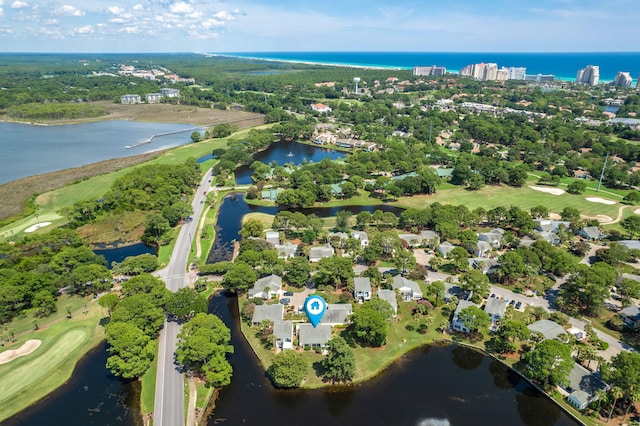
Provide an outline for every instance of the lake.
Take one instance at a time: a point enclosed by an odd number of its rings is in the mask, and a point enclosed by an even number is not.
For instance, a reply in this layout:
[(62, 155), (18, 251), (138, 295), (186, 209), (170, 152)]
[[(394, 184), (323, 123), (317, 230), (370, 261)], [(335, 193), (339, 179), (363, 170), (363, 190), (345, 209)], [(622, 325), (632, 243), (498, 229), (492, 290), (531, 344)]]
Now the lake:
[[(293, 141), (281, 141), (271, 145), (263, 151), (257, 153), (253, 156), (255, 161), (260, 161), (268, 165), (273, 162), (281, 166), (288, 164), (300, 165), (306, 162), (313, 162), (317, 163), (326, 158), (333, 160), (345, 157), (346, 153), (321, 146), (304, 144)], [(248, 165), (239, 167), (235, 171), (235, 175), (237, 184), (253, 184), (251, 177), (252, 171)]]
[[(114, 158), (120, 158), (178, 146), (190, 142), (191, 130), (195, 126), (187, 124), (155, 123), (118, 120), (119, 121), (103, 121), (70, 125), (60, 125), (44, 126), (5, 122), (0, 122), (0, 184), (26, 177), (80, 166)], [(125, 148), (157, 134), (184, 130), (184, 132), (153, 138), (151, 143), (130, 149)]]
[(110, 248), (98, 248), (93, 250), (94, 253), (105, 257), (109, 269), (111, 269), (112, 262), (116, 262), (121, 263), (126, 257), (142, 255), (143, 254), (150, 254), (157, 255), (157, 249), (151, 246), (146, 245), (142, 243), (135, 244)]

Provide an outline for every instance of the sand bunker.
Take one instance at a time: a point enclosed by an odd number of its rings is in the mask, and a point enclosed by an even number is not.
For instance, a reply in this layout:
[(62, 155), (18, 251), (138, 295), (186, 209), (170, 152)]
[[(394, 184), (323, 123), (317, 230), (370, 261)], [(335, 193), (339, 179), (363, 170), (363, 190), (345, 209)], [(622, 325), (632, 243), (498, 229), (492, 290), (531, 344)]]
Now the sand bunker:
[(557, 188), (538, 187), (536, 186), (528, 186), (533, 190), (539, 191), (555, 195), (561, 195), (565, 193), (565, 191), (561, 189)]
[(551, 220), (561, 220), (561, 216), (557, 213), (551, 212), (549, 212), (548, 217)]
[(611, 205), (612, 205), (616, 203), (615, 201), (605, 199), (598, 197), (590, 197), (586, 198), (587, 201)]
[(51, 224), (51, 222), (40, 222), (27, 228), (24, 232), (29, 233), (33, 232), (38, 229), (42, 227), (45, 227)]
[(12, 350), (8, 350), (4, 352), (0, 353), (0, 364), (4, 364), (9, 362), (18, 357), (27, 355), (31, 353), (37, 349), (41, 344), (41, 340), (32, 339), (25, 342), (20, 348)]
[(637, 209), (633, 212), (636, 214), (640, 214), (640, 209)]

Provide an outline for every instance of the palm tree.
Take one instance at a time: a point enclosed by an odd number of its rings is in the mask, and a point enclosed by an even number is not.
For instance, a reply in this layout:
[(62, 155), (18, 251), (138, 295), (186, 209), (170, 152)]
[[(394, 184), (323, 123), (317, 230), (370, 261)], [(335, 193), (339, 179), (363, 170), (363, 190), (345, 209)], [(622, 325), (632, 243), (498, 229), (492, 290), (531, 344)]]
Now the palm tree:
[(629, 411), (631, 407), (636, 401), (640, 401), (640, 391), (635, 389), (631, 390), (628, 396), (628, 404), (623, 419), (623, 423), (624, 423), (627, 417)]
[(624, 394), (621, 388), (617, 386), (615, 386), (610, 389), (611, 395), (614, 399), (613, 403), (610, 410), (608, 417), (607, 422), (610, 420), (616, 404), (618, 400), (624, 396)]
[(602, 389), (598, 389), (595, 391), (595, 395), (598, 402), (598, 407), (597, 412), (599, 415), (600, 411), (602, 402), (606, 399), (607, 399), (607, 394), (606, 390)]

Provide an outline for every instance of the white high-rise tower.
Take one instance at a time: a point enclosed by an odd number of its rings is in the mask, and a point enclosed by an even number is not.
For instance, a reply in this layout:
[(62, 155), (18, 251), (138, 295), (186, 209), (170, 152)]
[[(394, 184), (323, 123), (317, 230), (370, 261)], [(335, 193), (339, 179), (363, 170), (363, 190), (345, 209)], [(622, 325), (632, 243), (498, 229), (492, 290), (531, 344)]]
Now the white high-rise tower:
[(355, 94), (359, 93), (358, 92), (358, 84), (360, 81), (361, 80), (360, 77), (355, 77), (354, 76), (353, 81), (355, 84)]

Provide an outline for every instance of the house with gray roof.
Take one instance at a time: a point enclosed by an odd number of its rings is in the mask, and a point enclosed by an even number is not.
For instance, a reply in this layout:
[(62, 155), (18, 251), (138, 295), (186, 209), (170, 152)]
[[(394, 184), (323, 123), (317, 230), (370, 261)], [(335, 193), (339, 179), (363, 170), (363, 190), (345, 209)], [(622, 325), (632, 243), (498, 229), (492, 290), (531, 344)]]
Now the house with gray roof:
[(554, 232), (550, 231), (543, 231), (533, 230), (534, 234), (536, 234), (539, 239), (546, 241), (553, 245), (557, 245), (560, 243), (560, 239), (558, 235)]
[(310, 249), (309, 260), (311, 262), (319, 262), (323, 258), (333, 257), (335, 250), (331, 245), (327, 244), (322, 246), (313, 247)]
[(347, 324), (347, 319), (352, 313), (352, 304), (328, 304), (324, 314), (321, 319), (320, 324), (323, 324), (332, 326), (341, 325)]
[(283, 244), (278, 244), (274, 246), (278, 254), (278, 258), (285, 259), (291, 259), (298, 254), (298, 244), (293, 244), (288, 241)]
[(141, 97), (140, 95), (136, 94), (126, 94), (121, 96), (121, 104), (138, 104), (142, 102)]
[(282, 290), (282, 278), (276, 275), (272, 275), (261, 278), (256, 281), (253, 286), (248, 292), (248, 297), (250, 298), (259, 297), (266, 300), (277, 297), (277, 296)]
[(282, 321), (278, 320), (274, 322), (273, 331), (273, 335), (275, 339), (275, 347), (283, 350), (293, 349), (293, 322), (289, 320)]
[(438, 245), (440, 241), (439, 235), (434, 231), (430, 230), (424, 230), (420, 232), (421, 244), (424, 246), (430, 247), (434, 247)]
[(535, 242), (535, 240), (528, 236), (524, 236), (520, 241), (518, 247), (528, 247), (532, 246)]
[(489, 258), (483, 258), (475, 257), (467, 259), (469, 267), (475, 269), (479, 270), (485, 274), (492, 273), (500, 266), (497, 261), (493, 259)]
[(298, 325), (299, 347), (315, 347), (323, 348), (331, 338), (332, 332), (331, 326), (326, 324), (318, 324), (318, 326), (314, 328), (310, 323), (303, 323)]
[(283, 191), (282, 189), (274, 188), (268, 188), (261, 191), (261, 198), (262, 200), (271, 201), (276, 201), (278, 195)]
[(423, 295), (419, 285), (417, 282), (410, 280), (405, 278), (400, 275), (396, 275), (393, 279), (392, 284), (392, 289), (397, 290), (405, 301), (422, 299)]
[(627, 327), (635, 329), (640, 327), (640, 306), (630, 306), (623, 309), (618, 312), (618, 314), (622, 319)]
[(340, 240), (345, 240), (350, 237), (349, 236), (347, 233), (341, 232), (333, 232), (328, 234), (328, 237), (331, 241), (331, 239), (336, 238)]
[(490, 317), (493, 324), (496, 324), (504, 315), (506, 311), (508, 304), (507, 300), (502, 300), (495, 297), (489, 298), (484, 308), (484, 310)]
[(435, 171), (438, 177), (447, 179), (451, 177), (453, 173), (454, 169), (455, 168), (445, 168), (439, 167), (435, 169)]
[(460, 300), (452, 318), (451, 327), (454, 330), (465, 333), (469, 333), (470, 331), (465, 325), (463, 321), (461, 321), (459, 317), (459, 313), (464, 309), (471, 306), (477, 306), (473, 302), (465, 300)]
[(370, 281), (370, 277), (354, 277), (354, 298), (359, 302), (363, 302), (371, 299), (372, 295), (372, 290)]
[(421, 245), (422, 239), (419, 235), (411, 233), (402, 233), (397, 235), (399, 238), (406, 243), (407, 247), (412, 248), (415, 246)]
[(266, 238), (265, 238), (267, 241), (275, 246), (280, 244), (280, 235), (279, 231), (266, 231)]
[(383, 289), (384, 290), (379, 290), (377, 293), (378, 298), (385, 301), (391, 305), (396, 316), (398, 307), (396, 295), (394, 291), (393, 290)]
[(566, 335), (564, 328), (556, 322), (549, 320), (539, 320), (527, 326), (529, 330), (533, 333), (541, 333), (545, 340), (557, 339), (561, 340), (562, 337)]
[(602, 381), (599, 372), (591, 372), (579, 364), (575, 363), (569, 375), (567, 385), (561, 384), (561, 387), (569, 393), (567, 401), (581, 411), (589, 405), (589, 404), (597, 399), (596, 390), (608, 390), (608, 385)]
[(352, 231), (351, 233), (351, 237), (359, 240), (362, 249), (366, 248), (368, 246), (369, 242), (368, 236), (366, 232), (362, 231)]
[(555, 220), (543, 219), (534, 219), (535, 226), (534, 229), (538, 231), (545, 232), (543, 231), (557, 233), (561, 228), (568, 229), (571, 223), (568, 221)]
[(445, 258), (447, 258), (449, 252), (455, 248), (456, 246), (447, 241), (445, 241), (438, 246), (437, 250), (440, 255)]
[(252, 319), (252, 324), (257, 325), (266, 320), (270, 321), (274, 323), (277, 321), (282, 321), (283, 317), (284, 310), (284, 306), (280, 304), (275, 304), (273, 305), (256, 305), (255, 308)]
[(626, 247), (626, 248), (630, 250), (633, 249), (640, 249), (640, 241), (636, 240), (619, 240), (621, 241), (617, 241), (617, 243), (622, 245)]
[(581, 229), (578, 233), (578, 235), (584, 238), (589, 241), (600, 240), (606, 236), (600, 229), (598, 226), (589, 226)]
[(499, 249), (502, 243), (502, 239), (504, 235), (504, 230), (500, 228), (495, 228), (489, 232), (479, 233), (478, 236), (478, 240), (483, 241), (488, 243), (495, 249)]
[(492, 250), (491, 244), (485, 241), (479, 241), (474, 243), (470, 243), (468, 247), (468, 251), (476, 257), (483, 258), (488, 258)]

